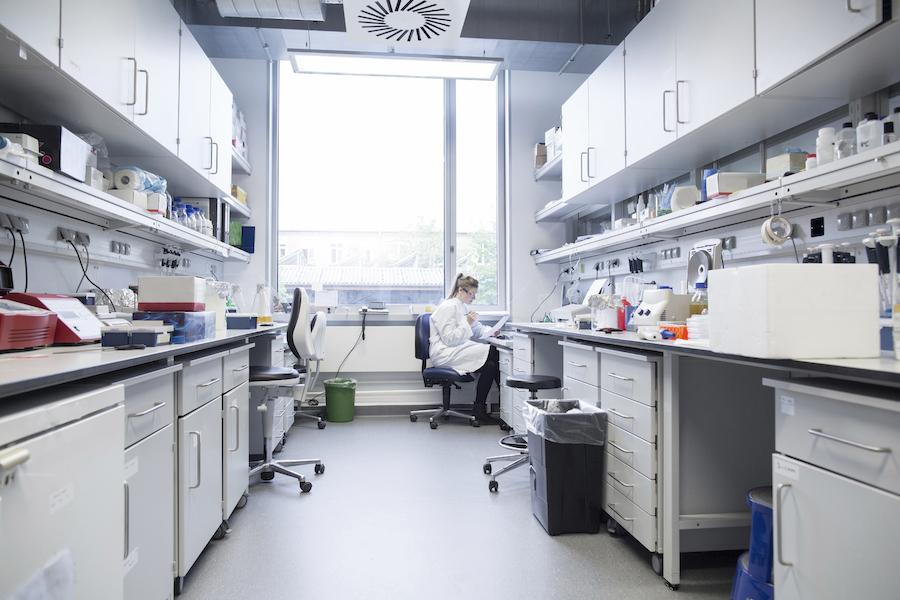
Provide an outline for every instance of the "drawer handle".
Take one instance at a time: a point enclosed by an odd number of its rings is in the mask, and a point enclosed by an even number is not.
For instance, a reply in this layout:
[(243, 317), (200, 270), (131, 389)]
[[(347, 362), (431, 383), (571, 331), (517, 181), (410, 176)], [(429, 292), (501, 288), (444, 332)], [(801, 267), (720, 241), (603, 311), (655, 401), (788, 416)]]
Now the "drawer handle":
[(130, 491), (127, 479), (124, 483), (124, 555), (123, 559), (127, 559), (129, 554), (130, 539), (130, 519), (129, 515), (130, 511)]
[(141, 417), (160, 409), (166, 405), (166, 402), (155, 402), (153, 407), (143, 411), (136, 413), (132, 413), (128, 414), (129, 418), (137, 417)]
[(229, 448), (229, 451), (233, 452), (238, 450), (240, 447), (240, 411), (239, 406), (233, 405), (229, 407), (235, 410), (236, 413), (235, 418), (236, 445), (234, 448)]
[(526, 373), (526, 371), (525, 370), (517, 369), (514, 368), (514, 372), (519, 373)]
[(631, 488), (635, 486), (632, 484), (628, 484), (623, 482), (615, 476), (615, 472), (609, 471), (608, 470), (608, 475), (616, 482), (623, 486)]
[(608, 441), (609, 445), (618, 450), (625, 453), (633, 454), (635, 452), (622, 448), (613, 442), (612, 441)]
[(879, 447), (866, 445), (853, 441), (827, 434), (818, 429), (809, 429), (807, 433), (842, 443), (854, 447), (876, 453), (890, 453), (893, 451), (888, 447)]
[(614, 373), (608, 372), (607, 375), (612, 378), (624, 381), (634, 381), (634, 379), (632, 378), (625, 377), (618, 375)]
[(30, 451), (24, 448), (20, 448), (1, 453), (0, 454), (0, 473), (13, 470), (18, 466), (27, 462), (30, 458)]
[(779, 563), (784, 566), (793, 566), (793, 563), (785, 562), (782, 557), (782, 514), (783, 510), (781, 506), (782, 489), (786, 487), (792, 487), (791, 484), (785, 484), (781, 483), (777, 487), (775, 498), (775, 511), (777, 515), (776, 524), (776, 556)]
[(634, 417), (632, 416), (625, 415), (614, 410), (615, 409), (607, 408), (606, 411), (616, 416), (626, 419), (634, 419)]
[(581, 364), (575, 363), (571, 361), (567, 361), (567, 363), (565, 363), (574, 367), (581, 368), (585, 368), (588, 366), (585, 364)]
[(634, 519), (632, 518), (628, 518), (621, 515), (615, 508), (615, 504), (613, 503), (608, 503), (607, 506), (621, 519), (627, 521), (634, 521)]
[(244, 371), (249, 369), (249, 365), (245, 365), (239, 368), (233, 369), (234, 372), (239, 372)]
[(202, 441), (201, 433), (198, 431), (188, 431), (189, 435), (196, 435), (198, 444), (197, 445), (197, 484), (189, 487), (193, 489), (199, 488), (201, 484), (201, 463)]
[(198, 384), (197, 387), (202, 388), (208, 387), (220, 381), (220, 378), (216, 378), (204, 384)]
[(854, 13), (858, 13), (862, 12), (862, 9), (854, 8), (852, 7), (851, 0), (847, 0), (846, 3), (846, 10), (849, 12)]

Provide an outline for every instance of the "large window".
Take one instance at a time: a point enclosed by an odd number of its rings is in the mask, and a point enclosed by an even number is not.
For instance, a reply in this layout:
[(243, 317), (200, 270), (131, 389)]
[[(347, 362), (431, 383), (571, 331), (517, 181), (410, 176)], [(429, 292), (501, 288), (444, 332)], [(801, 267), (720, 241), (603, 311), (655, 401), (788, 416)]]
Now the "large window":
[(500, 272), (499, 242), (497, 82), (456, 82), (428, 79), (295, 74), (285, 61), (279, 75), (279, 290), (285, 295), (298, 286), (313, 290), (312, 302), (319, 305), (363, 305), (375, 300), (393, 304), (437, 304), (445, 295), (446, 287), (459, 270), (480, 280), (479, 305), (498, 305)]

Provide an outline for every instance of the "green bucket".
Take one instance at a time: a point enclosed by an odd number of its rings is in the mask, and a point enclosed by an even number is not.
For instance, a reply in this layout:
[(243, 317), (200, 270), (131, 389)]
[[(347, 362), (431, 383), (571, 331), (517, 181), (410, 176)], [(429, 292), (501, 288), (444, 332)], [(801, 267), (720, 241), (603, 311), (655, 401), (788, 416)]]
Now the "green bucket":
[(345, 422), (352, 421), (354, 417), (355, 395), (355, 389), (358, 382), (354, 379), (329, 379), (324, 381), (326, 404), (325, 408), (326, 416), (326, 420), (330, 422)]

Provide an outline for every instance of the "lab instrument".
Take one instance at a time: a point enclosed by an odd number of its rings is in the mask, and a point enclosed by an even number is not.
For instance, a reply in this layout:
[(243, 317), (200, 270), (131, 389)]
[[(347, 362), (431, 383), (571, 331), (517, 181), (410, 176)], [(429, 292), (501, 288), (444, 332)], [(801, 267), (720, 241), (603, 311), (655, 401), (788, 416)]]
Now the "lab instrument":
[(2, 298), (0, 302), (0, 351), (45, 346), (53, 343), (57, 321), (57, 315), (51, 311)]
[(26, 293), (10, 293), (5, 299), (54, 312), (57, 316), (55, 332), (53, 343), (58, 344), (73, 344), (93, 342), (100, 340), (102, 323), (89, 309), (76, 298), (68, 296), (52, 294)]

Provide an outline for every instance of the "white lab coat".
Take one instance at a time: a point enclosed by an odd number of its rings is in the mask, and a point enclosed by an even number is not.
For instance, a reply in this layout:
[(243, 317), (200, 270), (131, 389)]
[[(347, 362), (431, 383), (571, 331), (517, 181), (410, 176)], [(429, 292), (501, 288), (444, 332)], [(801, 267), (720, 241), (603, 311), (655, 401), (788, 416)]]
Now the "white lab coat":
[(434, 366), (453, 369), (460, 373), (474, 372), (485, 364), (489, 350), (489, 344), (473, 341), (473, 337), (480, 339), (481, 335), (490, 329), (477, 321), (470, 326), (467, 320), (468, 306), (455, 297), (442, 302), (430, 317), (429, 355)]

